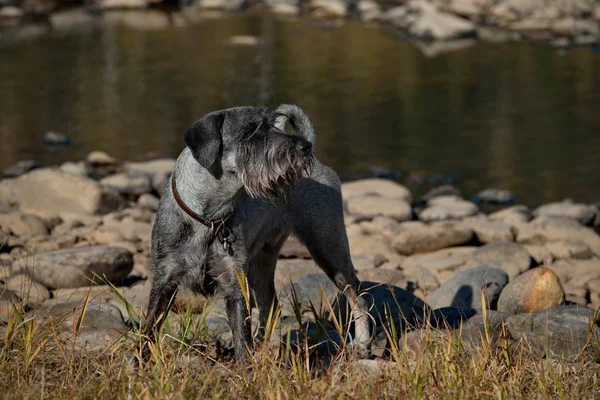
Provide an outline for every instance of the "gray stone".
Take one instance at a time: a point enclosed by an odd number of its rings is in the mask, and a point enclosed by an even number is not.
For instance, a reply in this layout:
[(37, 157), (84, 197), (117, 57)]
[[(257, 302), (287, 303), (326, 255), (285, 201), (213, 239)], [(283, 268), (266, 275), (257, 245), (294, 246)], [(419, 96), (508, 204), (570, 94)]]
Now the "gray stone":
[(162, 193), (165, 183), (169, 177), (174, 166), (175, 160), (171, 159), (158, 159), (146, 162), (128, 162), (123, 165), (125, 172), (139, 172), (148, 176), (151, 180), (153, 189), (159, 194)]
[(479, 210), (474, 203), (467, 201), (455, 196), (440, 196), (429, 200), (426, 208), (419, 213), (419, 219), (426, 222), (451, 220), (454, 219), (460, 219), (478, 214)]
[(537, 245), (542, 245), (550, 241), (563, 239), (567, 238), (581, 241), (590, 247), (594, 254), (600, 255), (600, 236), (590, 228), (584, 227), (574, 219), (561, 217), (551, 217), (541, 216), (526, 224), (524, 224), (518, 227), (517, 241), (523, 243)]
[(541, 206), (534, 210), (533, 215), (535, 216), (558, 217), (570, 218), (575, 220), (584, 225), (590, 224), (596, 216), (597, 210), (595, 207), (584, 204), (578, 204), (566, 199), (565, 201), (546, 204)]
[(514, 202), (516, 198), (514, 194), (509, 191), (495, 188), (489, 188), (480, 192), (474, 197), (474, 201), (483, 203), (494, 204), (509, 204)]
[(342, 194), (345, 201), (354, 197), (369, 196), (377, 196), (386, 198), (403, 200), (408, 203), (412, 203), (412, 196), (410, 191), (403, 186), (390, 180), (377, 178), (354, 181), (342, 184)]
[(531, 259), (529, 253), (522, 245), (511, 242), (493, 242), (483, 246), (473, 253), (473, 260), (474, 262), (501, 269), (507, 273), (510, 279), (513, 279), (517, 276), (530, 268), (531, 264)]
[(106, 190), (93, 180), (69, 174), (56, 169), (43, 168), (34, 170), (15, 179), (0, 181), (0, 203), (9, 204), (17, 204), (21, 211), (33, 213), (37, 215), (58, 215), (62, 212), (71, 212), (85, 214), (103, 214), (120, 208), (123, 204), (123, 200), (115, 192)]
[(432, 199), (436, 197), (449, 196), (453, 196), (462, 197), (461, 193), (458, 189), (451, 185), (443, 185), (431, 189), (425, 194), (420, 198), (421, 202), (427, 202)]
[(495, 212), (490, 214), (488, 218), (493, 221), (503, 222), (504, 223), (513, 226), (518, 226), (526, 223), (531, 220), (531, 213), (529, 209), (525, 206), (521, 205), (516, 205)]
[(592, 259), (593, 253), (587, 244), (579, 240), (569, 239), (550, 241), (544, 246), (552, 255), (556, 259), (566, 259), (570, 258), (579, 259)]
[(146, 175), (141, 173), (124, 173), (108, 176), (100, 181), (101, 184), (121, 194), (135, 196), (139, 196), (145, 193), (149, 193), (152, 189), (150, 178)]
[(101, 283), (103, 279), (113, 282), (117, 282), (126, 277), (133, 267), (133, 256), (128, 250), (117, 247), (93, 246), (91, 247), (81, 247), (38, 253), (31, 262), (18, 260), (13, 263), (12, 270), (22, 270), (26, 272), (37, 282), (41, 283), (50, 288), (67, 288), (89, 286), (95, 283)]
[(486, 267), (480, 267), (469, 270), (460, 273), (442, 285), (427, 298), (427, 303), (433, 308), (452, 307), (482, 309), (481, 296), (482, 289), (485, 289), (489, 305), (494, 308), (502, 290), (508, 282), (508, 276), (502, 269)]
[(412, 218), (412, 210), (410, 204), (402, 200), (377, 196), (357, 196), (346, 200), (345, 207), (348, 213), (358, 216), (364, 219), (372, 219), (378, 216), (386, 216), (400, 222), (407, 221)]
[(12, 277), (5, 282), (6, 288), (12, 291), (27, 304), (34, 305), (44, 302), (50, 298), (50, 294), (46, 287), (33, 281), (26, 274), (19, 274)]
[(399, 253), (405, 255), (434, 251), (448, 247), (464, 244), (472, 240), (474, 232), (471, 229), (451, 222), (435, 224), (423, 227), (419, 226), (413, 229), (406, 225), (401, 224), (399, 230), (392, 241), (392, 247)]
[[(41, 166), (37, 161), (33, 160), (24, 160), (16, 163), (6, 168), (3, 172), (4, 178), (15, 178), (24, 174), (34, 169), (40, 168)], [(4, 10), (5, 7), (1, 9)]]
[(114, 158), (106, 153), (102, 151), (93, 151), (88, 154), (86, 158), (86, 162), (92, 165), (115, 165), (119, 162)]
[[(283, 288), (279, 297), (282, 307), (283, 312), (287, 315), (294, 315), (293, 309), (297, 306), (304, 312), (311, 310), (311, 304), (318, 310), (328, 310), (328, 304), (332, 305), (339, 291), (329, 277), (322, 273), (320, 274), (312, 274), (304, 276)], [(298, 303), (294, 304), (294, 292)]]
[(473, 230), (478, 240), (483, 243), (500, 242), (513, 241), (516, 235), (515, 228), (508, 224), (501, 222), (489, 220), (486, 216), (476, 216), (474, 217), (466, 218), (461, 222)]
[(159, 200), (157, 197), (149, 193), (144, 193), (138, 198), (137, 202), (138, 206), (149, 210), (155, 212), (158, 210)]
[(539, 352), (540, 355), (571, 358), (577, 357), (582, 352), (597, 361), (600, 360), (600, 348), (592, 342), (588, 342), (590, 330), (595, 331), (594, 335), (600, 335), (600, 326), (598, 321), (594, 321), (595, 310), (577, 305), (562, 306), (531, 314), (520, 314), (509, 317), (506, 321), (509, 332), (513, 339), (522, 340), (529, 344), (533, 350)]
[(45, 236), (49, 234), (49, 230), (43, 220), (36, 216), (14, 211), (16, 212), (0, 213), (0, 229), (12, 233), (17, 236), (20, 237), (28, 238), (36, 236)]
[(572, 285), (586, 285), (590, 281), (600, 278), (600, 259), (596, 258), (594, 258), (587, 260), (578, 260), (574, 259), (562, 260), (558, 260), (547, 267), (551, 269), (559, 276), (561, 283), (568, 283)]

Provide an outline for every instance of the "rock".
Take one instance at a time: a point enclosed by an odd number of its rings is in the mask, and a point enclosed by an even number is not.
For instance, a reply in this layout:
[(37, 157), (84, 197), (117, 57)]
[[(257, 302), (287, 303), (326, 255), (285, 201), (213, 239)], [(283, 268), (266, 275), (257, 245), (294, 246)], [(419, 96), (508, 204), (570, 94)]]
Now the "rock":
[(412, 219), (412, 213), (411, 206), (405, 201), (396, 199), (374, 196), (358, 196), (346, 200), (346, 207), (347, 212), (365, 219), (372, 219), (378, 216), (388, 216), (400, 222), (406, 221)]
[(484, 318), (483, 314), (481, 313), (469, 318), (466, 322), (463, 323), (461, 330), (461, 339), (463, 344), (472, 345), (480, 349), (487, 345), (486, 332), (486, 324), (489, 336), (490, 334), (490, 345), (494, 346), (502, 336), (502, 331), (506, 320), (509, 316), (506, 314), (492, 310), (487, 310), (487, 318)]
[(458, 189), (451, 185), (443, 185), (431, 189), (425, 194), (421, 198), (419, 202), (422, 203), (426, 203), (430, 200), (437, 197), (452, 196), (461, 198), (462, 197), (461, 193)]
[(36, 281), (50, 288), (65, 288), (85, 286), (89, 286), (93, 283), (101, 283), (103, 279), (115, 283), (127, 276), (133, 267), (133, 255), (127, 250), (119, 247), (91, 246), (44, 252), (36, 254), (34, 265), (26, 265), (22, 269), (20, 260), (15, 261), (12, 267), (15, 271), (23, 269)]
[(567, 238), (581, 241), (590, 247), (594, 254), (600, 255), (600, 237), (591, 229), (583, 226), (573, 219), (569, 218), (540, 216), (527, 224), (519, 225), (517, 237), (518, 242), (536, 245), (542, 245), (549, 241), (563, 239)]
[(123, 195), (138, 196), (152, 191), (152, 188), (150, 180), (148, 176), (140, 173), (123, 173), (109, 176), (101, 180), (100, 184), (113, 190)]
[(562, 306), (531, 314), (521, 314), (510, 316), (506, 321), (509, 332), (513, 339), (525, 341), (536, 351), (547, 357), (553, 356), (561, 358), (573, 358), (583, 354), (590, 356), (596, 361), (600, 360), (600, 348), (592, 342), (589, 342), (590, 334), (590, 329), (595, 330), (595, 335), (600, 335), (599, 321), (594, 321), (594, 310), (576, 305)]
[(503, 222), (504, 223), (513, 226), (517, 226), (529, 222), (531, 219), (531, 213), (527, 207), (522, 205), (516, 205), (495, 212), (490, 214), (488, 218), (493, 221)]
[(142, 10), (134, 9), (129, 9), (127, 10), (113, 10), (102, 14), (102, 21), (103, 25), (107, 25), (124, 26), (131, 29), (146, 31), (162, 30), (171, 26), (171, 21), (168, 13), (162, 11), (147, 9)]
[(346, 4), (342, 1), (338, 0), (311, 0), (309, 8), (310, 8), (312, 16), (317, 18), (328, 19), (344, 18), (347, 14)]
[(3, 172), (3, 178), (15, 178), (35, 169), (42, 167), (37, 161), (33, 160), (24, 160), (16, 163), (6, 168)]
[(412, 229), (404, 227), (400, 223), (400, 229), (392, 241), (392, 246), (399, 254), (408, 255), (418, 253), (428, 252), (459, 245), (464, 244), (472, 240), (473, 236), (473, 231), (466, 227), (450, 222), (434, 224), (429, 226)]
[(428, 206), (423, 211), (419, 212), (419, 219), (426, 222), (450, 220), (451, 219), (460, 219), (477, 214), (479, 211), (478, 207), (473, 203), (454, 196), (439, 196), (428, 201)]
[(5, 284), (5, 287), (14, 293), (26, 303), (30, 305), (33, 305), (41, 303), (49, 299), (50, 295), (49, 291), (44, 286), (32, 281), (26, 274), (19, 274), (7, 280)]
[[(88, 353), (96, 353), (103, 352), (111, 346), (118, 346), (119, 341), (125, 339), (123, 332), (116, 329), (84, 329), (79, 332), (75, 338), (75, 350)], [(71, 337), (65, 340), (67, 350), (71, 342)]]
[(513, 204), (516, 200), (516, 196), (509, 191), (500, 189), (493, 188), (489, 188), (482, 191), (475, 195), (473, 201), (476, 203), (499, 204)]
[(47, 145), (56, 146), (66, 146), (71, 144), (71, 139), (65, 135), (57, 132), (50, 131), (43, 135), (42, 142)]
[(36, 236), (45, 236), (49, 234), (48, 226), (39, 218), (33, 215), (26, 214), (19, 212), (11, 212), (9, 213), (0, 213), (0, 229), (10, 232), (19, 237), (23, 237), (28, 238)]
[(84, 214), (103, 214), (120, 208), (123, 204), (123, 200), (115, 193), (104, 189), (97, 183), (91, 180), (66, 173), (56, 169), (43, 168), (34, 170), (16, 179), (4, 180), (0, 182), (0, 203), (9, 204), (18, 204), (22, 212), (29, 212), (39, 215), (57, 215), (63, 212), (70, 212)]
[(551, 252), (544, 246), (524, 245), (525, 248), (536, 263), (536, 264), (541, 265), (551, 264), (555, 260)]
[(489, 306), (494, 309), (501, 292), (508, 282), (508, 276), (502, 269), (486, 267), (480, 267), (469, 270), (460, 273), (442, 285), (427, 298), (427, 302), (433, 309), (445, 307), (471, 308), (479, 310), (482, 308), (481, 296), (482, 288), (487, 291), (487, 297)]
[(570, 218), (575, 220), (584, 225), (587, 225), (594, 221), (598, 210), (595, 207), (584, 204), (577, 204), (567, 200), (566, 201), (560, 202), (550, 203), (539, 207), (533, 211), (533, 216), (559, 217)]
[(214, 10), (229, 11), (233, 11), (241, 9), (243, 2), (242, 0), (201, 0), (198, 4), (199, 10)]
[(22, 17), (23, 15), (23, 10), (20, 8), (13, 6), (4, 6), (0, 8), (0, 19), (17, 19)]
[(390, 9), (384, 15), (383, 19), (392, 24), (395, 28), (407, 31), (411, 35), (424, 39), (443, 40), (455, 39), (474, 35), (476, 31), (475, 25), (471, 22), (457, 16), (440, 11), (431, 3), (420, 0), (412, 0), (407, 5)]
[(289, 237), (284, 243), (281, 249), (279, 254), (279, 258), (291, 258), (310, 259), (312, 258), (308, 250), (305, 246), (296, 239), (291, 237)]
[(118, 308), (111, 304), (95, 300), (88, 302), (87, 308), (84, 310), (85, 301), (67, 302), (63, 302), (51, 304), (47, 303), (34, 312), (34, 316), (37, 320), (43, 323), (49, 323), (55, 327), (60, 327), (72, 336), (74, 325), (83, 311), (85, 313), (79, 327), (79, 332), (90, 332), (108, 329), (113, 329), (121, 333), (125, 331), (126, 327), (121, 312)]
[(351, 368), (362, 377), (374, 378), (378, 378), (387, 372), (395, 368), (397, 364), (391, 361), (387, 361), (379, 359), (373, 360), (361, 359), (363, 360), (355, 360), (351, 362)]
[(358, 276), (361, 281), (375, 281), (384, 284), (388, 285), (397, 286), (405, 290), (409, 290), (408, 280), (403, 271), (377, 268), (370, 269), (359, 271)]
[(385, 197), (383, 198), (403, 200), (408, 203), (412, 203), (412, 195), (408, 189), (401, 185), (389, 180), (377, 178), (354, 181), (342, 184), (342, 194), (345, 201), (355, 197), (374, 196)]
[(571, 303), (579, 304), (584, 306), (588, 303), (587, 299), (589, 294), (587, 287), (580, 285), (570, 285), (562, 285), (565, 295), (565, 303), (568, 304), (573, 304)]
[(514, 241), (516, 234), (515, 229), (510, 225), (501, 222), (489, 220), (486, 216), (477, 216), (466, 218), (461, 222), (466, 226), (467, 226), (473, 230), (478, 240), (482, 243), (484, 243)]
[(564, 36), (571, 36), (588, 35), (596, 37), (600, 34), (600, 28), (597, 22), (583, 19), (576, 19), (572, 17), (565, 17), (553, 21), (549, 28), (554, 34)]
[(164, 184), (170, 175), (176, 161), (172, 159), (158, 159), (153, 161), (143, 162), (129, 162), (124, 164), (125, 172), (139, 172), (148, 176), (151, 180), (153, 189), (159, 194), (163, 192)]
[(275, 275), (275, 285), (278, 291), (285, 286), (290, 284), (291, 282), (295, 282), (307, 275), (316, 274), (322, 274), (322, 270), (317, 266), (313, 260), (297, 259), (278, 259)]
[(579, 240), (566, 239), (564, 240), (557, 240), (546, 243), (545, 247), (552, 255), (556, 259), (565, 259), (569, 258), (580, 259), (590, 259), (594, 255), (588, 245)]
[(362, 233), (352, 233), (348, 232), (348, 237), (351, 254), (355, 255), (366, 254), (384, 254), (395, 253), (395, 250), (389, 245), (389, 240), (379, 235), (374, 235), (370, 236)]
[(297, 16), (300, 12), (299, 7), (294, 3), (283, 3), (277, 2), (277, 3), (269, 5), (270, 10), (273, 14), (281, 16)]
[(503, 290), (498, 301), (498, 311), (508, 314), (530, 313), (540, 311), (560, 305), (564, 303), (565, 295), (558, 277), (550, 268), (540, 267), (526, 272), (512, 280)]
[(136, 9), (140, 9), (144, 8), (148, 5), (145, 0), (99, 0), (96, 4), (96, 6), (103, 10), (117, 10)]
[(501, 269), (506, 272), (511, 280), (527, 270), (531, 267), (531, 259), (527, 250), (521, 245), (511, 242), (493, 242), (479, 248), (473, 255), (473, 262)]
[(357, 7), (362, 21), (367, 22), (377, 20), (381, 18), (382, 14), (381, 8), (379, 4), (372, 0), (362, 0), (358, 2)]
[(114, 158), (106, 153), (102, 151), (92, 151), (87, 155), (86, 160), (87, 163), (93, 165), (117, 165), (118, 161)]
[(586, 260), (578, 260), (574, 259), (562, 260), (558, 260), (550, 265), (548, 265), (548, 268), (552, 269), (558, 276), (562, 284), (567, 283), (574, 285), (587, 285), (588, 282), (600, 278), (600, 259), (596, 258)]
[(476, 0), (451, 0), (443, 6), (442, 10), (473, 20), (480, 16), (482, 12), (481, 3)]
[(159, 203), (159, 199), (155, 196), (149, 193), (144, 193), (138, 198), (137, 203), (139, 207), (147, 209), (151, 211), (156, 212), (158, 209)]
[(305, 312), (310, 310), (312, 304), (316, 310), (328, 310), (327, 304), (332, 305), (339, 291), (331, 280), (324, 273), (307, 275), (297, 280), (292, 284), (286, 285), (281, 291), (279, 297), (284, 315), (293, 315), (294, 303), (294, 291), (298, 302), (297, 307)]
[(85, 162), (66, 162), (62, 164), (59, 168), (61, 171), (69, 174), (81, 177), (87, 177), (87, 168), (85, 164)]
[(477, 248), (469, 246), (462, 247), (453, 247), (432, 252), (412, 255), (406, 258), (402, 265), (402, 270), (409, 271), (416, 268), (424, 268), (436, 274), (443, 272), (454, 272), (466, 264), (469, 259), (471, 259)]

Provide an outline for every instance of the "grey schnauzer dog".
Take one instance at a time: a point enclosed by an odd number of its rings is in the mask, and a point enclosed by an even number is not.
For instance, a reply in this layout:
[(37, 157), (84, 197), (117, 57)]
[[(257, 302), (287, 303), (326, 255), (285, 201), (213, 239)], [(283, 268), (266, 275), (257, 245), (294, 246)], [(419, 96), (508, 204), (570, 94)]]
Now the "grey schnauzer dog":
[[(234, 353), (244, 359), (253, 346), (249, 316), (239, 280), (239, 270), (244, 272), (258, 308), (260, 326), (265, 327), (271, 307), (277, 306), (274, 277), (279, 251), (290, 234), (296, 236), (307, 248), (316, 262), (340, 290), (345, 290), (352, 303), (352, 314), (355, 329), (352, 342), (361, 356), (367, 356), (371, 338), (366, 300), (358, 294), (360, 284), (351, 260), (343, 216), (343, 206), (339, 179), (333, 170), (319, 162), (314, 155), (315, 134), (311, 122), (299, 106), (283, 105), (275, 110), (252, 107), (237, 107), (210, 113), (191, 125), (184, 135), (185, 148), (177, 159), (171, 178), (162, 195), (152, 234), (152, 267), (154, 275), (145, 325), (146, 334), (151, 340), (165, 317), (181, 284), (202, 295), (212, 295), (218, 288), (224, 295), (227, 315), (233, 334)], [(286, 122), (290, 123), (296, 134), (284, 132)]]

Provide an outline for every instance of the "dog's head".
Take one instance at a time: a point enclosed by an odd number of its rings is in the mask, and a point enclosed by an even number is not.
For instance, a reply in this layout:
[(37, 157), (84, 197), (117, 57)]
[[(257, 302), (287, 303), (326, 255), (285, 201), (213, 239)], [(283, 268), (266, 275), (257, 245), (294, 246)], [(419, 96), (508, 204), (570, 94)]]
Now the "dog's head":
[(275, 126), (275, 120), (282, 115), (267, 109), (252, 107), (236, 107), (210, 113), (192, 124), (185, 133), (183, 139), (200, 165), (212, 173), (217, 179), (237, 182), (252, 196), (272, 198), (283, 194), (312, 167), (314, 160), (312, 144), (301, 136), (290, 134)]

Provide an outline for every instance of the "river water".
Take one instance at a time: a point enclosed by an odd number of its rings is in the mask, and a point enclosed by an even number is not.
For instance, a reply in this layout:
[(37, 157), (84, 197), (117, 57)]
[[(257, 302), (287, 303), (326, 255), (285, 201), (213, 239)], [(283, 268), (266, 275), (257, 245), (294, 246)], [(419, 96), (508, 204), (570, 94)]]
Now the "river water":
[[(182, 149), (181, 135), (189, 124), (211, 110), (246, 104), (277, 105), (284, 102), (297, 103), (309, 114), (317, 130), (319, 158), (345, 176), (359, 174), (374, 165), (404, 172), (399, 180), (418, 193), (439, 182), (453, 182), (468, 197), (489, 186), (512, 190), (521, 202), (531, 205), (566, 198), (589, 202), (600, 200), (600, 55), (585, 47), (561, 53), (550, 48), (523, 43), (477, 43), (460, 50), (428, 58), (415, 44), (378, 29), (354, 21), (338, 26), (318, 25), (309, 20), (279, 21), (267, 17), (245, 16), (206, 20), (183, 27), (167, 26), (142, 29), (134, 24), (105, 24), (24, 37), (7, 36), (0, 40), (0, 169), (22, 159), (35, 159), (47, 164), (83, 158), (90, 150), (103, 150), (124, 161), (176, 154)], [(46, 131), (62, 132), (73, 140), (72, 147), (50, 148), (41, 143)], [(233, 47), (223, 44), (233, 35), (252, 35), (261, 38), (259, 46)]]

